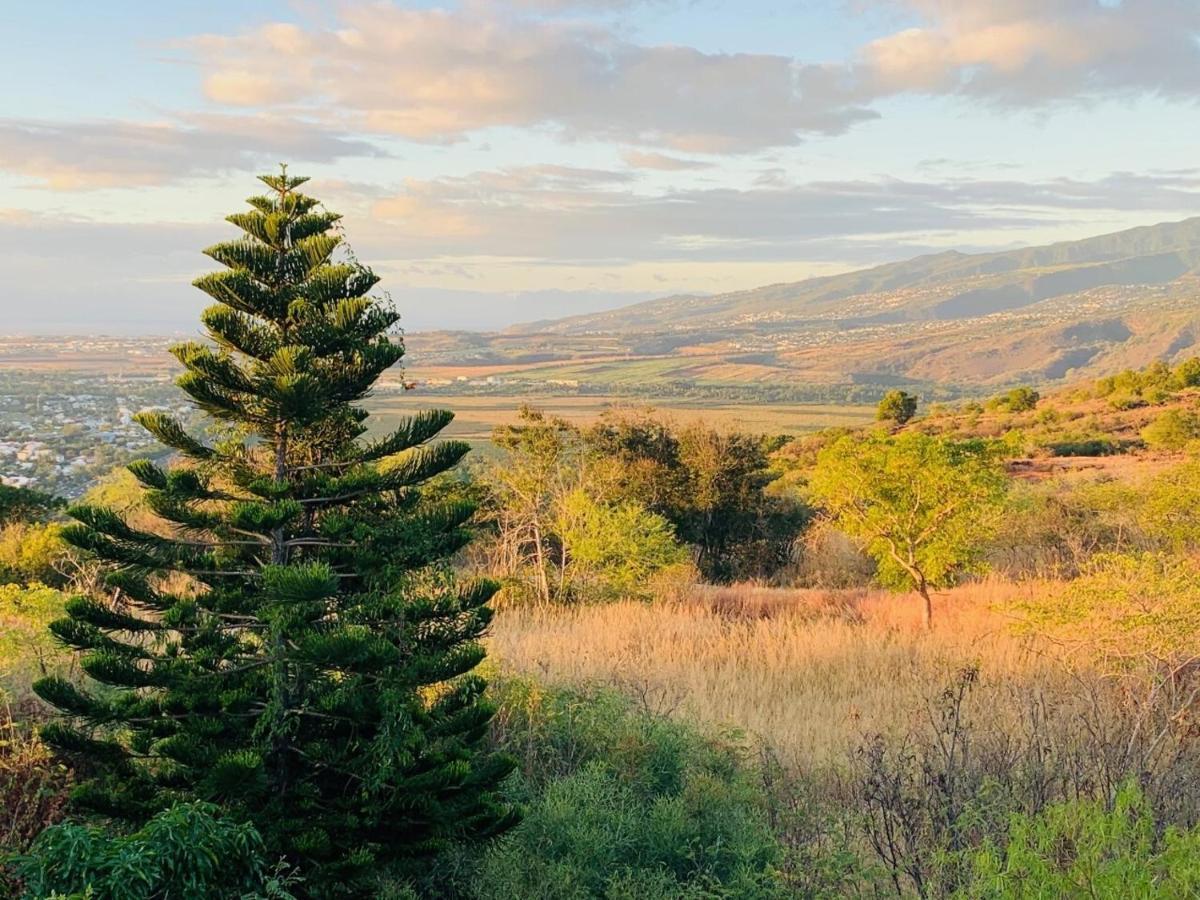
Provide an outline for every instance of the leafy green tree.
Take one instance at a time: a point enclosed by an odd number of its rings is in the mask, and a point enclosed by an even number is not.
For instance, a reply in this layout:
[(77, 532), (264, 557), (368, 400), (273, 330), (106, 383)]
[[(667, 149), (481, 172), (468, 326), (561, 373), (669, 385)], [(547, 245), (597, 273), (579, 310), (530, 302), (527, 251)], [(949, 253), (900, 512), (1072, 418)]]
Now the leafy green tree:
[(984, 541), (994, 532), (1009, 481), (993, 449), (980, 441), (951, 441), (914, 432), (893, 436), (869, 434), (843, 438), (821, 451), (809, 483), (810, 492), (836, 526), (860, 542), (878, 564), (878, 577), (889, 586), (914, 590), (923, 600), (923, 619), (926, 629), (932, 626), (931, 588), (949, 585), (957, 575), (980, 564)]
[(470, 505), (426, 503), (421, 486), (457, 463), (469, 449), (461, 442), (430, 442), (453, 417), (443, 410), (416, 414), (385, 437), (364, 441), (368, 414), (360, 404), (381, 374), (403, 357), (403, 344), (389, 335), (399, 316), (370, 294), (378, 277), (339, 248), (338, 217), (298, 190), (305, 180), (288, 174), (263, 176), (268, 193), (249, 198), (250, 210), (228, 217), (245, 235), (205, 251), (226, 269), (195, 281), (216, 303), (201, 316), (211, 343), (187, 342), (172, 349), (185, 370), (176, 383), (228, 434), (215, 444), (203, 442), (164, 413), (142, 413), (139, 422), (184, 460), (169, 471), (144, 460), (130, 466), (161, 526), (135, 525), (111, 508), (76, 506), (64, 539), (108, 562), (104, 592), (73, 599), (52, 631), (81, 654), (81, 667), (102, 689), (83, 689), (56, 677), (38, 682), (37, 693), (70, 717), (45, 729), (45, 740), (76, 762), (82, 778), (73, 800), (94, 813), (142, 824), (177, 800), (210, 802), (257, 827), (268, 851), (301, 865), (312, 896), (362, 895), (373, 870), (428, 853), (450, 841), (490, 836), (514, 820), (495, 788), (513, 765), (483, 747), (493, 710), (476, 675), (494, 582), (453, 583), (443, 562), (469, 541)]
[(672, 523), (612, 487), (604, 471), (610, 458), (599, 460), (584, 453), (579, 432), (566, 421), (527, 407), (522, 409), (518, 422), (497, 429), (492, 439), (506, 454), (486, 472), (492, 499), (491, 515), (498, 534), (491, 564), (515, 585), (526, 585), (542, 602), (590, 599), (649, 598), (657, 577), (673, 568), (682, 572), (689, 554), (676, 540)]
[(673, 527), (662, 517), (633, 502), (605, 503), (581, 488), (576, 488), (562, 498), (558, 506), (555, 526), (563, 547), (566, 565), (565, 582), (589, 595), (605, 599), (650, 598), (656, 578), (666, 571), (685, 567), (689, 557), (687, 550), (676, 541)]
[(583, 441), (602, 493), (614, 499), (641, 503), (673, 524), (678, 538), (693, 547), (697, 566), (706, 579), (722, 582), (741, 578), (770, 576), (788, 561), (793, 543), (809, 520), (809, 510), (790, 496), (770, 489), (783, 473), (775, 467), (771, 454), (780, 447), (777, 441), (750, 434), (718, 431), (698, 424), (680, 430), (650, 415), (623, 414), (611, 416), (583, 433)]
[(918, 398), (914, 395), (899, 389), (894, 389), (888, 391), (879, 402), (876, 413), (876, 420), (892, 422), (898, 425), (903, 425), (913, 418), (917, 410)]

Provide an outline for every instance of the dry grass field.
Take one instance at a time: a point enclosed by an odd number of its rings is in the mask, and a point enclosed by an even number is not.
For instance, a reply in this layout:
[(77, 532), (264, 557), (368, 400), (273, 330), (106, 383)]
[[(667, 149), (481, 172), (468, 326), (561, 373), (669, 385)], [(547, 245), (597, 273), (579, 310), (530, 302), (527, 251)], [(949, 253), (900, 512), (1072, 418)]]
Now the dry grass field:
[(897, 734), (919, 726), (932, 700), (967, 668), (978, 667), (975, 706), (999, 717), (1011, 716), (1015, 728), (1037, 686), (1066, 677), (1054, 655), (1022, 635), (1007, 607), (1050, 585), (987, 582), (947, 591), (936, 598), (934, 634), (921, 632), (917, 605), (910, 597), (879, 591), (832, 591), (697, 587), (677, 602), (653, 604), (624, 602), (601, 606), (504, 608), (497, 617), (489, 648), (503, 668), (560, 683), (609, 683), (638, 699), (653, 711), (681, 715), (722, 727), (733, 727), (770, 746), (784, 758), (804, 767), (839, 760), (868, 733)]
[(632, 404), (618, 397), (604, 396), (439, 396), (418, 391), (381, 394), (370, 402), (373, 428), (382, 433), (391, 430), (399, 418), (420, 409), (438, 407), (451, 408), (457, 416), (444, 435), (474, 442), (486, 442), (495, 426), (515, 423), (520, 407), (526, 403), (578, 425), (585, 425), (598, 419), (606, 410), (624, 407), (653, 408), (664, 417), (685, 425), (699, 421), (713, 427), (754, 433), (800, 435), (835, 426), (861, 427), (874, 419), (874, 407), (830, 404), (782, 404), (762, 405), (691, 402), (666, 400)]

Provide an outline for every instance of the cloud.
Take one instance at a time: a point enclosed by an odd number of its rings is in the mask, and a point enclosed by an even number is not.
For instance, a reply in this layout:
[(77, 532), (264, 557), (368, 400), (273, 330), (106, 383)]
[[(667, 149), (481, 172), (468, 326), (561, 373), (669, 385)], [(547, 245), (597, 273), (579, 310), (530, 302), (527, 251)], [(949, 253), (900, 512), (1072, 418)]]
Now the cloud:
[(497, 258), (590, 265), (652, 260), (713, 260), (854, 259), (863, 242), (904, 239), (921, 242), (930, 236), (1044, 226), (1110, 210), (1172, 214), (1200, 207), (1200, 174), (1183, 172), (1150, 174), (1119, 173), (1097, 180), (1056, 179), (1038, 182), (995, 179), (961, 179), (945, 181), (859, 180), (790, 183), (777, 175), (748, 189), (716, 188), (675, 189), (649, 195), (626, 186), (554, 182), (520, 169), (427, 180), (409, 180), (400, 193), (375, 203), (370, 220), (356, 231), (378, 254), (394, 259)]
[(628, 151), (623, 156), (624, 161), (630, 166), (635, 168), (664, 171), (678, 171), (711, 168), (714, 163), (698, 160), (681, 158), (655, 152)]
[(856, 104), (836, 68), (800, 64), (781, 54), (707, 53), (686, 46), (641, 46), (603, 25), (570, 19), (524, 17), (498, 8), (412, 9), (377, 3), (342, 5), (335, 28), (276, 23), (236, 36), (205, 35), (190, 42), (205, 71), (204, 88), (212, 101), (247, 107), (275, 107), (338, 119), (338, 125), (422, 141), (448, 141), (493, 126), (550, 128), (568, 139), (598, 139), (691, 152), (736, 152), (796, 143), (804, 133), (836, 134), (876, 114)]
[(304, 123), (269, 117), (196, 115), (155, 123), (108, 120), (61, 122), (30, 120), (0, 120), (0, 168), (34, 179), (39, 186), (59, 190), (79, 190), (160, 185), (190, 177), (211, 175), (236, 170), (251, 170), (286, 159), (307, 162), (322, 162), (350, 156), (379, 156), (382, 152), (366, 141), (347, 138)]
[(1054, 101), (1146, 93), (1191, 100), (1200, 86), (1200, 5), (1193, 0), (987, 0), (890, 0), (884, 5), (909, 7), (919, 16), (921, 24), (870, 42), (862, 53), (865, 92), (878, 95), (899, 93), (962, 94), (1018, 107)]
[(617, 10), (631, 4), (618, 0), (518, 0), (508, 4), (469, 3), (457, 9), (406, 9), (393, 3), (341, 4), (333, 26), (273, 23), (239, 35), (204, 35), (189, 43), (203, 68), (205, 90), (212, 101), (235, 106), (297, 110), (336, 121), (338, 126), (426, 141), (451, 141), (488, 127), (547, 128), (570, 140), (596, 139), (675, 152), (738, 153), (794, 144), (810, 134), (836, 135), (880, 114), (872, 107), (882, 98), (902, 94), (966, 95), (1013, 106), (1141, 93), (1191, 99), (1200, 85), (1200, 3), (1185, 0), (859, 0), (907, 14), (914, 24), (866, 43), (852, 59), (810, 62), (778, 54), (704, 52), (693, 47), (637, 44), (622, 30), (562, 12)]

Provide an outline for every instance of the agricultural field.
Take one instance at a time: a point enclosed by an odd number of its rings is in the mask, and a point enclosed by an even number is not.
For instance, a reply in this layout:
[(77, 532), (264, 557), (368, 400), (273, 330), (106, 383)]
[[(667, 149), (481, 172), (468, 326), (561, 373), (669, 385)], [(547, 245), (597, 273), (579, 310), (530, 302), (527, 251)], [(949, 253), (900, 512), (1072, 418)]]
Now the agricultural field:
[(451, 409), (456, 418), (443, 434), (478, 444), (489, 442), (493, 428), (515, 424), (522, 405), (529, 404), (549, 415), (558, 416), (576, 425), (587, 425), (597, 420), (607, 412), (634, 409), (651, 410), (682, 425), (702, 423), (714, 428), (745, 431), (756, 434), (803, 435), (834, 427), (857, 427), (873, 420), (874, 406), (829, 404), (741, 404), (670, 400), (634, 400), (613, 396), (522, 396), (518, 395), (456, 396), (429, 395), (418, 389), (407, 392), (389, 392), (373, 398), (368, 404), (374, 417), (373, 427), (381, 433), (393, 428), (399, 419), (421, 409), (435, 407)]

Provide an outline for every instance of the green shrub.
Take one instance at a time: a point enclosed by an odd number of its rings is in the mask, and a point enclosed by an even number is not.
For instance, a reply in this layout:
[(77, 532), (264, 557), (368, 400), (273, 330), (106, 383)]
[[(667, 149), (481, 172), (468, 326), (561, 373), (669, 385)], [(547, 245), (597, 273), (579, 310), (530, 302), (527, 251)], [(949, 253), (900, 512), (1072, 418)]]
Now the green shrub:
[(1141, 407), (1146, 405), (1146, 402), (1140, 393), (1129, 390), (1119, 389), (1108, 395), (1108, 405), (1115, 410), (1122, 411)]
[(1151, 661), (1170, 670), (1193, 660), (1195, 635), (1200, 632), (1200, 569), (1192, 559), (1165, 553), (1098, 553), (1085, 565), (1081, 576), (1050, 592), (1036, 596), (1018, 605), (1025, 615), (1027, 625), (1054, 637), (1061, 645), (1086, 648), (1094, 661), (1104, 661), (1110, 669), (1117, 666), (1140, 667)]
[(1136, 523), (1155, 546), (1180, 553), (1194, 552), (1200, 545), (1200, 460), (1190, 460), (1159, 473), (1141, 485), (1136, 495)]
[(1138, 898), (1142, 900), (1173, 900), (1200, 894), (1200, 826), (1189, 831), (1170, 829), (1159, 836), (1150, 807), (1135, 785), (1128, 785), (1119, 792), (1111, 809), (1099, 802), (1077, 801), (1050, 806), (1036, 817), (1017, 815), (1012, 819), (1008, 843), (1002, 849), (990, 843), (970, 855), (971, 880), (956, 896), (973, 900), (1069, 900), (1076, 898)]
[(1041, 447), (1054, 457), (1074, 457), (1118, 455), (1124, 450), (1119, 441), (1109, 436), (1101, 434), (1068, 434), (1059, 436), (1057, 440), (1053, 440), (1042, 443)]
[(1174, 380), (1182, 387), (1193, 387), (1200, 386), (1200, 357), (1193, 357), (1179, 364), (1174, 371)]
[(652, 599), (656, 580), (670, 570), (683, 571), (690, 558), (687, 548), (676, 541), (674, 529), (665, 518), (632, 501), (610, 504), (602, 502), (580, 487), (562, 497), (555, 511), (554, 525), (564, 550), (563, 577), (570, 595), (593, 600)]
[(1149, 424), (1142, 429), (1141, 436), (1148, 448), (1159, 450), (1181, 450), (1200, 436), (1200, 415), (1191, 410), (1181, 409), (1170, 409), (1161, 413)]
[(1057, 424), (1063, 420), (1063, 415), (1061, 411), (1054, 407), (1044, 407), (1037, 412), (1035, 419), (1036, 424), (1045, 426)]
[(1027, 386), (1020, 386), (1012, 389), (1003, 394), (991, 398), (987, 403), (987, 409), (1017, 413), (1031, 410), (1036, 407), (1040, 399), (1039, 391)]
[(232, 822), (219, 817), (217, 807), (203, 803), (183, 803), (155, 815), (137, 832), (117, 836), (97, 827), (69, 824), (51, 826), (35, 841), (28, 854), (17, 860), (17, 871), (25, 884), (25, 896), (31, 900), (58, 894), (94, 896), (99, 900), (150, 900), (154, 898), (292, 898), (288, 888), (295, 879), (265, 863), (263, 841), (252, 825)]
[(548, 691), (528, 680), (503, 683), (495, 729), (500, 746), (523, 762), (508, 787), (525, 808), (524, 820), (477, 858), (446, 866), (456, 871), (452, 884), (424, 885), (426, 893), (442, 897), (503, 898), (765, 898), (785, 895), (775, 867), (782, 852), (768, 825), (763, 794), (735, 741), (704, 736), (683, 724), (635, 708), (628, 700), (610, 691)]

